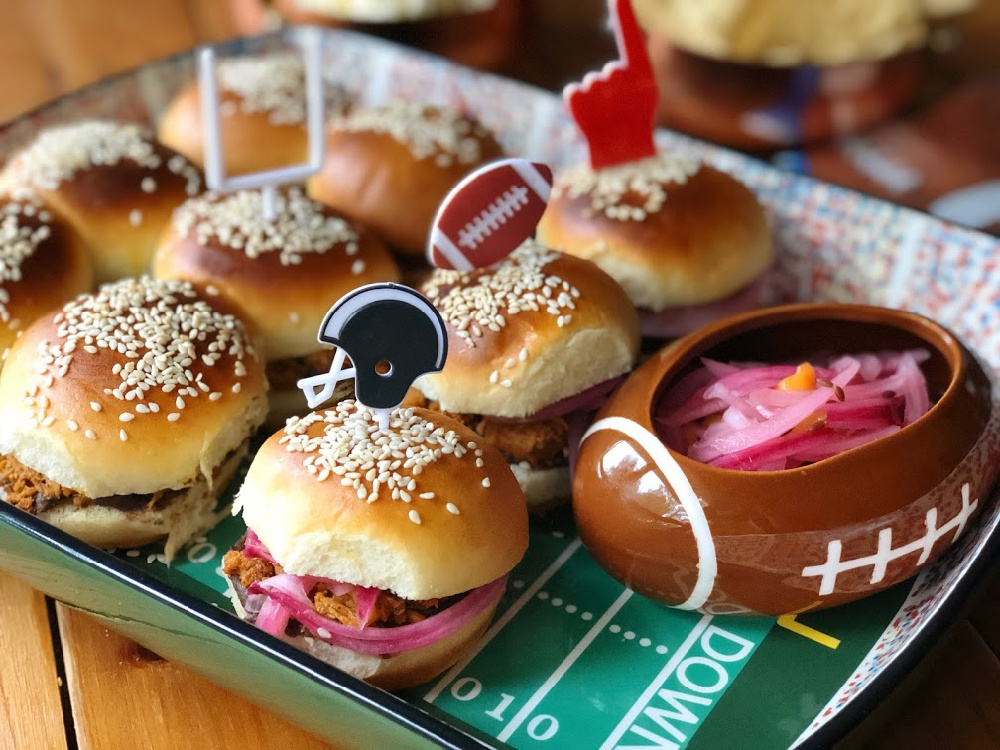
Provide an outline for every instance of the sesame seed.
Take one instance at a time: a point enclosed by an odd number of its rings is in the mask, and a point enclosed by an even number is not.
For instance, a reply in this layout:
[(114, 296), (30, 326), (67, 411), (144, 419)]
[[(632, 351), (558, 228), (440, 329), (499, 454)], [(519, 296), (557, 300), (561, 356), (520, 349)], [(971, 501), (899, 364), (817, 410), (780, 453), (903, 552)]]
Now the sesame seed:
[(78, 424), (75, 420), (69, 419), (66, 422), (68, 429), (75, 432), (80, 428)]
[(98, 412), (102, 411), (102, 407), (99, 403), (92, 401), (91, 400), (90, 405), (90, 406), (93, 411)]
[(445, 506), (448, 512), (455, 515), (459, 515), (460, 512), (456, 505), (450, 502)]
[(219, 400), (222, 396), (222, 392), (213, 392), (209, 394), (209, 400), (211, 401), (215, 401)]
[(143, 221), (143, 214), (141, 210), (137, 209), (133, 209), (129, 214), (129, 222), (131, 226), (136, 227), (140, 226)]
[(54, 423), (55, 419), (53, 416), (49, 415), (42, 420), (41, 425), (44, 427), (49, 427)]
[(171, 422), (175, 422), (176, 421), (180, 418), (180, 414), (175, 412), (167, 415), (167, 420)]
[(180, 409), (184, 409), (186, 405), (185, 401), (180, 395), (175, 399), (176, 408)]
[(150, 409), (145, 404), (139, 403), (141, 404), (137, 404), (135, 408), (136, 412), (145, 414), (150, 412)]
[[(278, 194), (278, 214), (273, 222), (263, 219), (263, 196), (259, 190), (245, 190), (226, 195), (207, 193), (187, 201), (173, 213), (173, 227), (181, 237), (196, 239), (201, 244), (212, 242), (243, 252), (248, 258), (255, 259), (267, 253), (277, 253), (279, 261), (284, 266), (300, 265), (306, 254), (323, 254), (336, 247), (343, 247), (359, 241), (359, 235), (345, 219), (335, 215), (323, 205), (310, 199), (300, 188), (294, 187)], [(364, 263), (360, 259), (354, 262), (364, 269)]]
[(84, 432), (86, 438), (93, 440), (97, 438), (95, 434), (92, 430), (88, 429)]
[(127, 422), (131, 421), (135, 418), (134, 414), (128, 412), (124, 412), (119, 415), (119, 420), (122, 422)]
[[(269, 122), (275, 125), (302, 125), (306, 119), (305, 74), (301, 59), (295, 54), (279, 52), (262, 55), (243, 56), (222, 60), (218, 64), (216, 70), (221, 90), (236, 95), (239, 101), (226, 100), (232, 107), (224, 116), (233, 116), (239, 113), (266, 115)], [(324, 80), (324, 96), (328, 112), (342, 112), (349, 103), (347, 95), (343, 89)]]
[(119, 435), (122, 442), (127, 441), (128, 437), (127, 433), (124, 429), (120, 429)]
[(500, 382), (501, 387), (509, 388), (512, 386), (512, 382), (509, 378), (504, 380)]
[(482, 485), (485, 489), (490, 487), (490, 481), (489, 477), (487, 477), (482, 480)]
[(231, 388), (232, 393), (236, 394), (240, 392), (241, 390), (241, 383), (237, 382), (236, 381)]
[(159, 405), (155, 402), (151, 402), (148, 407), (150, 412), (154, 413), (158, 413), (160, 409)]
[[(692, 158), (664, 152), (648, 158), (594, 170), (587, 166), (576, 167), (559, 174), (552, 192), (553, 199), (565, 193), (573, 199), (586, 195), (590, 200), (589, 210), (591, 214), (602, 214), (615, 221), (644, 221), (648, 215), (658, 213), (668, 198), (669, 185), (682, 185), (700, 169), (700, 162)], [(635, 205), (633, 201), (639, 201), (641, 205)]]
[[(493, 266), (466, 272), (436, 269), (422, 290), (440, 312), (447, 323), (468, 346), (477, 347), (477, 340), (501, 331), (508, 324), (510, 316), (528, 312), (549, 311), (561, 316), (573, 306), (571, 293), (562, 300), (552, 297), (552, 288), (566, 284), (564, 280), (546, 271), (546, 267), (560, 256), (529, 239), (503, 261)], [(499, 370), (493, 370), (488, 378), (495, 385), (500, 379)], [(523, 362), (527, 360), (528, 351), (521, 348), (517, 358)], [(508, 358), (503, 366), (506, 370), (517, 364), (514, 358)], [(568, 285), (571, 291), (579, 291)]]
[(421, 518), (419, 514), (415, 509), (411, 509), (408, 514), (409, 520), (415, 524), (421, 524)]
[(432, 492), (427, 492), (419, 495), (420, 499), (434, 499), (436, 493)]
[(385, 133), (408, 148), (417, 160), (431, 159), (440, 167), (446, 167), (455, 162), (464, 165), (472, 165), (481, 162), (484, 156), (483, 145), (488, 134), (480, 124), (451, 110), (428, 107), (419, 103), (394, 100), (381, 107), (373, 108), (356, 108), (330, 122), (330, 129), (352, 132), (368, 132)]
[(475, 462), (477, 468), (482, 468), (484, 465), (483, 459), (477, 457)]
[(319, 637), (322, 638), (327, 639), (331, 638), (331, 633), (325, 628), (319, 627), (316, 632)]
[(358, 259), (353, 262), (351, 267), (351, 271), (353, 275), (359, 275), (363, 273), (366, 266), (363, 260)]

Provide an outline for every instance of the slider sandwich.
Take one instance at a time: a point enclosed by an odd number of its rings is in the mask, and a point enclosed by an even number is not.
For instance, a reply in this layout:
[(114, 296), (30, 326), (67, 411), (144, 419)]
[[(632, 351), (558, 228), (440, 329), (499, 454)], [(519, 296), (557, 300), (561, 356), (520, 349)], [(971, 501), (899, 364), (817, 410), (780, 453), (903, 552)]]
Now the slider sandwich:
[(402, 408), (392, 412), (387, 429), (380, 430), (372, 411), (350, 399), (292, 421), (261, 446), (236, 500), (248, 527), (247, 535), (224, 557), (224, 571), (230, 578), (238, 613), (264, 630), (361, 679), (390, 690), (424, 683), (455, 663), (486, 629), (504, 589), (508, 572), (521, 560), (528, 543), (527, 515), (522, 493), (503, 457), (462, 424), (424, 409)]
[(504, 455), (524, 489), (530, 509), (539, 510), (570, 498), (570, 453), (590, 418), (633, 365), (638, 353), (639, 335), (637, 314), (621, 286), (594, 264), (547, 249), (529, 239), (506, 259), (494, 265), (467, 272), (437, 269), (422, 290), (445, 318), (450, 354), (443, 370), (417, 379), (409, 402), (444, 412), (463, 422)]
[(249, 438), (263, 421), (267, 408), (264, 365), (242, 323), (220, 301), (178, 281), (156, 281), (145, 277), (103, 286), (98, 293), (79, 297), (33, 323), (11, 347), (0, 375), (0, 498), (93, 545), (101, 547), (135, 547), (163, 539), (168, 560), (184, 544), (213, 526), (219, 517), (216, 502), (247, 450)]
[(687, 157), (661, 153), (639, 160), (596, 169), (584, 164), (557, 174), (549, 205), (536, 230), (542, 244), (593, 262), (620, 283), (638, 310), (643, 337), (662, 339), (683, 335), (719, 318), (755, 308), (761, 300), (765, 272), (773, 262), (773, 250), (767, 218), (754, 193), (730, 175)]
[[(337, 299), (357, 287), (380, 281), (397, 281), (400, 271), (380, 239), (332, 210), (308, 198), (300, 188), (290, 188), (277, 195), (275, 219), (265, 220), (261, 192), (249, 189), (226, 195), (207, 193), (187, 201), (179, 208), (154, 257), (154, 273), (157, 277), (186, 280), (199, 287), (214, 288), (240, 311), (241, 317), (260, 334), (266, 360), (270, 407), (268, 422), (277, 426), (293, 414), (305, 411), (297, 380), (328, 370), (333, 357), (333, 348), (319, 343), (315, 335), (328, 309), (330, 299)], [(337, 392), (340, 398), (352, 395), (351, 383), (345, 382)]]

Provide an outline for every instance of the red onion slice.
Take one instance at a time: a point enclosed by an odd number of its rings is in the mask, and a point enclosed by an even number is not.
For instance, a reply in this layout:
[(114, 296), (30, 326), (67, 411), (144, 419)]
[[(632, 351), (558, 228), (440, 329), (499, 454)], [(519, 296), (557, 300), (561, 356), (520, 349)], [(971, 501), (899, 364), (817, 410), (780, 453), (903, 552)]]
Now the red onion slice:
[(354, 594), (358, 620), (360, 627), (364, 628), (369, 623), (372, 611), (381, 592), (378, 588), (370, 587), (354, 586)]
[(789, 469), (832, 456), (894, 432), (925, 414), (931, 407), (926, 381), (919, 364), (930, 356), (926, 350), (842, 355), (826, 367), (813, 366), (818, 384), (809, 390), (779, 390), (779, 382), (796, 371), (795, 365), (759, 365), (755, 363), (722, 363), (704, 359), (701, 367), (687, 374), (659, 400), (655, 421), (664, 443), (693, 459), (724, 468), (751, 470), (774, 470)]
[(283, 606), (277, 600), (267, 596), (255, 619), (255, 625), (262, 630), (276, 636), (281, 637), (284, 633), (290, 620), (291, 614), (288, 609)]
[(316, 637), (326, 642), (365, 654), (393, 654), (421, 647), (437, 641), (460, 629), (484, 611), (499, 595), (506, 583), (506, 576), (471, 591), (453, 605), (418, 623), (394, 627), (371, 627), (363, 629), (349, 626), (321, 616), (315, 611), (300, 577), (283, 574), (252, 585), (248, 591), (252, 594), (265, 593), (283, 607)]

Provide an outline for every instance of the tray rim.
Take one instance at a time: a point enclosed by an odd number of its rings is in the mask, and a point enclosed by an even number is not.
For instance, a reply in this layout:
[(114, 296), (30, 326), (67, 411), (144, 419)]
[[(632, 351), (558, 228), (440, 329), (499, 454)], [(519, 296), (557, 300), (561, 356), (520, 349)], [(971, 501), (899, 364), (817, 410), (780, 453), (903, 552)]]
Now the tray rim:
[[(243, 621), (233, 613), (222, 609), (148, 573), (111, 553), (83, 542), (12, 505), (3, 502), (0, 506), (0, 523), (48, 547), (65, 559), (88, 566), (116, 584), (150, 598), (234, 640), (241, 648), (248, 648), (271, 659), (328, 689), (332, 689), (363, 707), (390, 719), (424, 739), (455, 748), (491, 746), (454, 725), (393, 694), (370, 685)], [(116, 613), (93, 612), (79, 603), (56, 599), (78, 610), (103, 616)]]
[[(395, 695), (371, 686), (270, 635), (170, 583), (162, 581), (106, 551), (87, 544), (6, 503), (0, 502), (0, 524), (43, 544), (72, 561), (90, 565), (111, 580), (167, 606), (265, 656), (373, 712), (385, 716), (425, 740), (441, 743), (448, 747), (507, 747), (494, 739), (491, 744)], [(932, 646), (965, 609), (982, 582), (1000, 548), (1000, 524), (984, 540), (962, 576), (942, 596), (936, 611), (910, 639), (902, 651), (827, 721), (791, 748), (827, 748), (844, 738), (902, 684), (905, 677), (925, 658)], [(258, 35), (241, 35), (176, 52), (100, 78), (51, 99), (0, 122), (0, 136), (75, 98), (91, 95), (153, 69), (181, 64), (192, 58), (197, 50), (208, 46), (223, 54), (243, 54), (296, 37), (304, 26), (287, 26)], [(658, 125), (655, 132), (710, 147), (713, 151), (758, 164), (766, 170), (902, 211), (935, 223), (1000, 242), (981, 230), (945, 220), (926, 211), (778, 166), (758, 156), (708, 142)], [(458, 64), (434, 54), (352, 30), (317, 27), (325, 38), (347, 36), (367, 45), (379, 47), (476, 76), (502, 81), (551, 97), (559, 93), (511, 77)], [(1000, 482), (990, 490), (985, 506), (1000, 502)], [(86, 608), (60, 599), (66, 604), (86, 613)]]

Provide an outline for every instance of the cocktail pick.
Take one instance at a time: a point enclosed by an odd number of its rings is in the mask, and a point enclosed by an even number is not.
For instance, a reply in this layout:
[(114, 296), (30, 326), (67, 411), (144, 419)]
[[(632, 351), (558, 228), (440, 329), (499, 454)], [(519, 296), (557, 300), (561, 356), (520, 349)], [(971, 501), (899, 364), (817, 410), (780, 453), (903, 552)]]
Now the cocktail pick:
[(511, 158), (490, 163), (469, 174), (451, 190), (442, 203), (436, 216), (427, 249), (427, 259), (435, 267), (464, 271), (486, 266), (501, 260), (534, 234), (537, 223), (546, 209), (553, 182), (552, 170), (546, 165), (519, 158)]
[[(345, 295), (329, 310), (319, 330), (318, 341), (337, 347), (329, 372), (298, 380), (297, 386), (304, 392), (309, 408), (316, 408), (333, 395), (336, 385), (342, 380), (354, 378), (357, 402), (375, 412), (381, 429), (387, 429), (391, 411), (399, 406), (413, 382), (422, 375), (443, 369), (447, 354), (447, 336), (444, 322), (440, 314), (428, 300), (411, 288), (393, 283), (377, 283), (361, 287)], [(345, 357), (350, 357), (353, 367), (344, 368)]]
[(658, 98), (658, 90), (642, 32), (636, 20), (630, 0), (609, 0), (609, 13), (614, 30), (620, 59), (605, 65), (599, 73), (590, 73), (578, 84), (570, 84), (564, 88), (564, 99), (570, 112), (586, 139), (592, 168), (597, 169), (646, 158), (656, 154), (653, 132)]
[(308, 149), (308, 161), (302, 164), (228, 177), (224, 170), (218, 87), (215, 74), (215, 50), (211, 47), (204, 47), (199, 51), (198, 66), (202, 119), (205, 136), (204, 162), (206, 182), (211, 190), (221, 192), (261, 188), (264, 217), (267, 221), (273, 221), (277, 214), (277, 189), (281, 184), (301, 182), (320, 170), (324, 161), (325, 143), (324, 125), (325, 117), (325, 104), (320, 65), (321, 36), (318, 28), (305, 28), (300, 31), (296, 41), (303, 54), (306, 82)]

